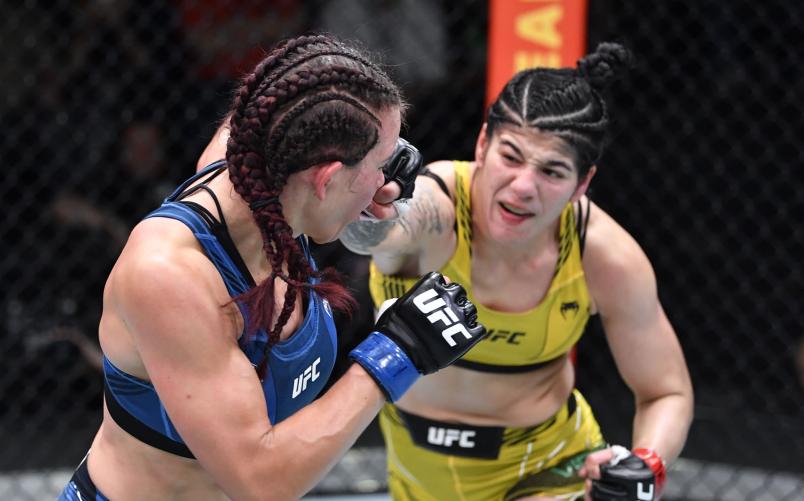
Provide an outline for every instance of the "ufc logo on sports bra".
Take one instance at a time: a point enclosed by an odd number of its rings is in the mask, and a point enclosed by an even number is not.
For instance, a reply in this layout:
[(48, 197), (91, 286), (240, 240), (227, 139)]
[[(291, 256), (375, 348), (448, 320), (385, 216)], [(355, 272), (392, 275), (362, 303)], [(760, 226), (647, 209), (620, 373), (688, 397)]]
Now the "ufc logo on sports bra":
[(476, 444), (470, 439), (475, 436), (476, 432), (472, 430), (461, 430), (457, 429), (436, 427), (430, 426), (428, 429), (427, 441), (431, 444), (440, 446), (451, 447), (453, 443), (457, 442), (457, 445), (463, 448), (473, 448)]
[(442, 337), (446, 340), (451, 348), (457, 345), (453, 338), (456, 334), (460, 333), (467, 339), (473, 338), (464, 325), (460, 323), (456, 314), (451, 308), (447, 307), (446, 302), (438, 296), (437, 292), (433, 289), (429, 289), (413, 298), (413, 302), (420, 311), (425, 314), (429, 314), (427, 317), (431, 324), (442, 322), (447, 328), (442, 331)]
[(302, 392), (307, 389), (308, 383), (316, 381), (319, 377), (321, 373), (317, 371), (317, 366), (320, 362), (320, 356), (313, 363), (304, 370), (304, 372), (294, 379), (292, 398), (294, 399)]

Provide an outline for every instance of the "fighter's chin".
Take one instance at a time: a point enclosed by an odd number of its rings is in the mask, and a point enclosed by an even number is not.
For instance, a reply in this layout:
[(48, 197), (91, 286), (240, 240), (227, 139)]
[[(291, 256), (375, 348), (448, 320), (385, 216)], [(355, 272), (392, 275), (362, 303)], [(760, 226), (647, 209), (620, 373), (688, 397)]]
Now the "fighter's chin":
[(489, 229), (489, 237), (500, 243), (515, 243), (525, 241), (528, 239), (528, 234), (522, 226), (509, 226), (500, 224), (498, 225), (492, 225)]
[(338, 239), (343, 229), (333, 234), (323, 235), (325, 234), (311, 235), (307, 235), (310, 240), (317, 244), (325, 244), (330, 243)]
[(324, 231), (311, 232), (306, 234), (307, 238), (311, 241), (317, 244), (326, 244), (337, 240), (344, 228), (340, 228), (336, 230), (332, 229)]

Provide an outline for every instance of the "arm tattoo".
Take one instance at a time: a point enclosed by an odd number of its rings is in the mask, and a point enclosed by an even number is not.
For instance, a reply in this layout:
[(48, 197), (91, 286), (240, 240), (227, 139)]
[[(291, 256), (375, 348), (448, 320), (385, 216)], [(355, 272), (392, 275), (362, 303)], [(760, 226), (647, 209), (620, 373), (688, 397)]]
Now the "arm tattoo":
[(418, 240), (426, 234), (438, 234), (442, 233), (444, 227), (442, 217), (442, 213), (439, 207), (438, 201), (433, 199), (431, 190), (424, 188), (419, 191), (427, 194), (412, 200), (410, 208), (404, 216), (400, 218), (399, 222), (406, 234), (412, 239)]
[(374, 221), (357, 221), (349, 224), (341, 234), (339, 238), (348, 249), (359, 254), (371, 254), (372, 249), (384, 242), (395, 225), (399, 226), (405, 238), (398, 242), (400, 248), (395, 250), (403, 253), (420, 244), (423, 236), (443, 233), (445, 226), (442, 212), (439, 207), (438, 201), (433, 199), (431, 190), (424, 186), (417, 188), (416, 194), (407, 207), (400, 210), (400, 215), (397, 219)]

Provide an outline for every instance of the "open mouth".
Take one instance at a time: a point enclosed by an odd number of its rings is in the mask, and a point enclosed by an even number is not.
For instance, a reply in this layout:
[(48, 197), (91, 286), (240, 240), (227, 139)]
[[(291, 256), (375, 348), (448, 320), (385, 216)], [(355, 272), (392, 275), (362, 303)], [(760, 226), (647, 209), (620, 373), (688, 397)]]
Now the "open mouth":
[(374, 205), (374, 202), (371, 202), (360, 211), (360, 218), (359, 216), (360, 221), (376, 221), (379, 219), (371, 210)]
[(500, 202), (499, 204), (502, 209), (506, 212), (513, 215), (520, 217), (529, 217), (535, 215), (532, 213), (524, 210), (514, 206), (508, 204), (504, 202)]
[(378, 219), (375, 215), (370, 212), (369, 207), (365, 207), (360, 213), (359, 220), (376, 220)]

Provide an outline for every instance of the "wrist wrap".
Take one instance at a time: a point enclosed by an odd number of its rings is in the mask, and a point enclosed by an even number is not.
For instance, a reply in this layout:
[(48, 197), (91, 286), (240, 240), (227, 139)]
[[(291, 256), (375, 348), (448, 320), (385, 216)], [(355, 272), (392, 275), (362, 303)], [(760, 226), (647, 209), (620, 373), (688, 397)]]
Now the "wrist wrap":
[(374, 331), (370, 335), (349, 353), (350, 358), (361, 365), (372, 377), (380, 387), (389, 401), (394, 402), (400, 398), (420, 376), (420, 374), (407, 354), (395, 343), (382, 333)]

